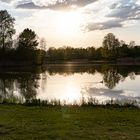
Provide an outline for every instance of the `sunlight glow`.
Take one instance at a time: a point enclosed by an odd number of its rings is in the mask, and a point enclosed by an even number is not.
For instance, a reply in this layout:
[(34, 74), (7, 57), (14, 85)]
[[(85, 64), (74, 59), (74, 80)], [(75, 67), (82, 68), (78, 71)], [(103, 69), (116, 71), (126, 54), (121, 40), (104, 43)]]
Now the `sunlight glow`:
[(55, 23), (56, 32), (60, 34), (61, 34), (62, 37), (68, 36), (72, 36), (79, 31), (80, 31), (80, 27), (82, 23), (84, 17), (83, 16), (80, 12), (76, 11), (72, 11), (70, 12), (60, 12), (58, 13), (56, 19), (55, 18), (56, 25)]
[(60, 98), (60, 100), (64, 101), (62, 100), (64, 100), (68, 103), (74, 103), (74, 101), (78, 101), (79, 100), (81, 95), (79, 87), (77, 85), (69, 84), (65, 86), (67, 87), (64, 88), (64, 93)]

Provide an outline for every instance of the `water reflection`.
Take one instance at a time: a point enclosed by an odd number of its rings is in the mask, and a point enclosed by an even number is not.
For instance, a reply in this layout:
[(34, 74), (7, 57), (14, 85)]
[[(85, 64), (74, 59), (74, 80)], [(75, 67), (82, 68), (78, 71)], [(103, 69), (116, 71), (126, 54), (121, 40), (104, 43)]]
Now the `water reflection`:
[(39, 86), (39, 82), (40, 76), (39, 74), (29, 73), (21, 73), (13, 72), (11, 73), (6, 73), (0, 74), (0, 97), (1, 99), (6, 98), (19, 98), (25, 100), (36, 98), (37, 93), (37, 89)]
[(116, 70), (118, 69), (116, 69), (112, 67), (112, 68), (105, 70), (104, 69), (103, 76), (103, 80), (105, 84), (105, 86), (106, 86), (111, 89), (113, 89), (116, 85), (117, 84), (121, 81), (119, 80), (124, 80), (124, 77)]
[(33, 74), (29, 73), (31, 74), (27, 74), (23, 76), (21, 76), (19, 77), (17, 83), (18, 81), (18, 86), (19, 92), (26, 100), (30, 100), (31, 99), (36, 98), (37, 93), (37, 89), (39, 86), (39, 82), (40, 76), (37, 74)]
[(54, 100), (54, 99), (62, 101), (66, 101), (67, 103), (71, 103), (75, 102), (80, 103), (82, 98), (87, 98), (92, 97), (98, 99), (101, 103), (111, 99), (119, 99), (117, 100), (124, 99), (135, 100), (140, 102), (140, 89), (139, 85), (140, 81), (140, 66), (122, 66), (100, 65), (75, 65), (70, 64), (66, 65), (50, 65), (45, 68), (45, 71), (37, 70), (34, 72), (29, 71), (23, 72), (0, 72), (0, 99), (9, 98), (18, 98), (24, 100), (22, 101), (34, 99), (49, 100)]

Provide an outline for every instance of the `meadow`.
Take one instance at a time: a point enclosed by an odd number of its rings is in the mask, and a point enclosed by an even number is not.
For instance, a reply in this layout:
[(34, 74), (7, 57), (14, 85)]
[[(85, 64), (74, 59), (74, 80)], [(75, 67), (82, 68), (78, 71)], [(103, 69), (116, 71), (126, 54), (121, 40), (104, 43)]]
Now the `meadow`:
[(105, 106), (54, 106), (24, 105), (12, 104), (14, 105), (2, 104), (0, 106), (0, 139), (3, 140), (26, 140), (24, 139), (35, 140), (41, 139), (48, 140), (79, 140), (77, 139), (86, 140), (91, 140), (95, 139), (102, 140), (111, 140), (109, 139), (118, 140), (140, 140), (140, 109), (136, 107), (132, 106), (125, 107)]

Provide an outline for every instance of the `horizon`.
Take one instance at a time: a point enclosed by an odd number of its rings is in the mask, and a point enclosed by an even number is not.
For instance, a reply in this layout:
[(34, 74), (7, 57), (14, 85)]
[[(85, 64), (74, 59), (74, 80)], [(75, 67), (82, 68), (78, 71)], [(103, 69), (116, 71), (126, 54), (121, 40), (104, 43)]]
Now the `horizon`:
[(0, 10), (6, 9), (16, 20), (15, 22), (16, 36), (26, 28), (31, 28), (37, 33), (39, 37), (46, 39), (47, 44), (47, 48), (52, 47), (57, 47), (55, 48), (66, 46), (77, 47), (81, 47), (85, 48), (89, 46), (94, 46), (97, 48), (101, 46), (104, 36), (109, 33), (112, 32), (118, 39), (123, 40), (127, 43), (133, 40), (138, 44), (140, 44), (139, 35), (140, 37), (140, 0), (80, 0), (50, 0), (44, 1), (46, 0), (0, 0)]

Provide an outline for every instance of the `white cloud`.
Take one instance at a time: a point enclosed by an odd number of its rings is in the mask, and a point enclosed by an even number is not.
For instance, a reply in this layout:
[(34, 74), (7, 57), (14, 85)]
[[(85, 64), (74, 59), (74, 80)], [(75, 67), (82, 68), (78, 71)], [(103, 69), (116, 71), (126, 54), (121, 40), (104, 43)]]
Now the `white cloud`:
[(59, 10), (62, 9), (60, 10), (64, 9), (68, 9), (74, 6), (82, 7), (92, 3), (98, 0), (8, 0), (10, 1), (6, 0), (7, 1), (3, 0), (0, 0), (0, 1), (13, 4), (17, 6), (19, 8), (34, 9), (59, 9)]
[(89, 11), (85, 14), (89, 14), (89, 21), (84, 25), (82, 26), (84, 27), (86, 31), (101, 30), (114, 28), (119, 27), (127, 26), (127, 23), (129, 23), (129, 25), (133, 23), (134, 23), (135, 25), (136, 21), (140, 20), (140, 6), (137, 2), (139, 1), (133, 0), (107, 0), (109, 1), (103, 0), (98, 0), (97, 2), (90, 7), (87, 11)]

